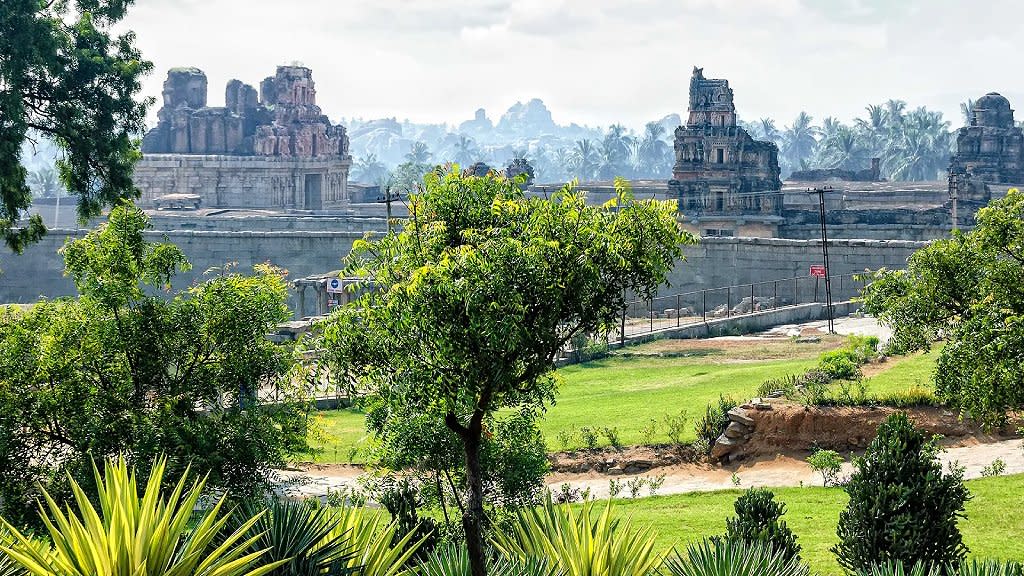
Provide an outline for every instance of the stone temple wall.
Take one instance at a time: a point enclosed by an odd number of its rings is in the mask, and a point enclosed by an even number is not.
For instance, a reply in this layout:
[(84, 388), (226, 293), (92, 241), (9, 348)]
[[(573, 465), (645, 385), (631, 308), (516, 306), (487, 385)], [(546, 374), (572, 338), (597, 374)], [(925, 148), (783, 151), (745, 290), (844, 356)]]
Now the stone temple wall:
[(134, 180), (142, 195), (139, 201), (139, 206), (152, 207), (156, 199), (169, 194), (192, 194), (200, 196), (202, 207), (275, 208), (314, 210), (337, 208), (348, 204), (347, 185), (348, 169), (352, 161), (346, 157), (330, 157), (312, 158), (206, 155), (148, 154), (136, 165)]
[[(364, 235), (357, 231), (293, 231), (155, 230), (148, 233), (153, 241), (168, 240), (181, 247), (193, 265), (192, 270), (175, 278), (174, 287), (185, 287), (201, 277), (208, 269), (234, 262), (240, 270), (250, 269), (253, 265), (268, 262), (287, 269), (291, 279), (337, 270), (355, 240)], [(667, 295), (752, 282), (765, 282), (799, 276), (808, 276), (810, 266), (821, 263), (821, 241), (754, 238), (707, 238), (699, 245), (686, 249), (687, 259), (670, 276), (670, 286), (662, 288), (661, 294)], [(80, 237), (86, 231), (52, 230), (42, 241), (29, 247), (22, 256), (0, 250), (0, 303), (21, 303), (74, 294), (74, 288), (70, 279), (63, 276), (63, 259), (57, 252), (68, 237)], [(830, 240), (830, 257), (833, 274), (848, 274), (881, 267), (902, 268), (911, 253), (926, 244), (921, 242), (858, 240)], [(843, 293), (836, 287), (837, 296), (850, 297), (850, 286)]]

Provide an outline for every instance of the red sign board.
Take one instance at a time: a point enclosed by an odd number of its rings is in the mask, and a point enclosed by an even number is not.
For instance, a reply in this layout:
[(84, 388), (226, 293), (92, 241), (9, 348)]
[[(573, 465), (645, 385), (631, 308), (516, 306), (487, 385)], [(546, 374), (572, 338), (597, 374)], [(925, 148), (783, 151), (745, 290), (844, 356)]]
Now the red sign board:
[(822, 278), (826, 278), (826, 270), (824, 266), (818, 265), (811, 265), (810, 268), (810, 277)]

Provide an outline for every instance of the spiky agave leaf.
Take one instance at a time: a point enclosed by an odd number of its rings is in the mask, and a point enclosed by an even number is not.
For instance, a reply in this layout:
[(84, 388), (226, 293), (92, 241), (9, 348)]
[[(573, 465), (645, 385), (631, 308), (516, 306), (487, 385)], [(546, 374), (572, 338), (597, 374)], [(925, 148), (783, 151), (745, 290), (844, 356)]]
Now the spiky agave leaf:
[[(426, 560), (419, 562), (415, 572), (416, 576), (471, 576), (471, 570), (467, 551), (464, 546), (456, 547), (449, 546), (432, 550), (427, 556)], [(544, 558), (522, 559), (501, 557), (490, 562), (488, 568), (488, 575), (493, 576), (563, 576), (557, 567)]]
[(689, 545), (684, 556), (677, 551), (665, 560), (664, 567), (671, 576), (808, 576), (810, 567), (793, 558), (786, 559), (785, 552), (760, 543), (755, 544), (721, 539), (710, 540), (706, 539)]
[(398, 537), (398, 521), (386, 523), (380, 514), (370, 512), (361, 507), (345, 506), (333, 511), (336, 524), (325, 540), (337, 539), (356, 554), (347, 560), (346, 567), (353, 568), (358, 567), (360, 576), (412, 576), (407, 566), (411, 558), (419, 549), (428, 536), (414, 540), (415, 533), (411, 532)]
[(251, 501), (241, 505), (241, 517), (259, 517), (250, 530), (258, 538), (252, 546), (253, 550), (266, 550), (265, 557), (266, 561), (285, 561), (282, 565), (271, 572), (269, 576), (315, 576), (326, 573), (336, 576), (349, 576), (358, 572), (358, 566), (349, 566), (349, 562), (357, 555), (345, 537), (346, 533), (335, 533), (339, 520), (331, 510), (314, 506), (310, 503), (275, 500), (265, 507), (266, 513), (262, 514), (264, 503)]
[(123, 457), (105, 461), (104, 475), (94, 466), (100, 510), (96, 510), (86, 494), (74, 480), (70, 479), (77, 515), (70, 504), (64, 509), (43, 489), (44, 505), (40, 503), (40, 512), (53, 547), (41, 548), (12, 526), (0, 520), (15, 538), (10, 545), (0, 545), (0, 553), (5, 553), (31, 576), (92, 576), (98, 574), (113, 576), (263, 576), (281, 563), (260, 564), (263, 551), (250, 549), (259, 536), (248, 536), (248, 531), (260, 517), (250, 518), (226, 538), (215, 540), (229, 517), (220, 513), (224, 502), (223, 497), (193, 526), (191, 520), (206, 480), (195, 481), (188, 485), (188, 470), (167, 496), (163, 498), (161, 488), (166, 462), (161, 458), (155, 462), (141, 497), (136, 476)]
[(497, 532), (492, 539), (493, 545), (505, 557), (526, 561), (530, 559), (546, 559), (566, 576), (647, 576), (659, 565), (660, 559), (654, 552), (654, 533), (648, 528), (634, 529), (629, 520), (617, 520), (612, 517), (613, 505), (610, 500), (600, 512), (593, 501), (587, 501), (576, 509), (569, 505), (554, 505), (549, 493), (542, 506), (518, 512), (507, 532)]

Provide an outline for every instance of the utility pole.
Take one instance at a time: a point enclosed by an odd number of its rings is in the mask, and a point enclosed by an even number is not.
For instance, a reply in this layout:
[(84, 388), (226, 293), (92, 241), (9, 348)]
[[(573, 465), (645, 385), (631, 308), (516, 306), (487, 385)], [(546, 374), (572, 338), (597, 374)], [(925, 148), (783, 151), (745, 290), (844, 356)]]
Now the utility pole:
[(828, 248), (827, 229), (825, 211), (824, 193), (834, 191), (831, 186), (817, 187), (813, 190), (808, 190), (809, 193), (818, 195), (820, 220), (822, 239), (822, 250), (824, 262), (825, 274), (825, 288), (827, 305), (828, 327), (829, 334), (835, 334), (834, 323), (834, 312), (832, 302)]

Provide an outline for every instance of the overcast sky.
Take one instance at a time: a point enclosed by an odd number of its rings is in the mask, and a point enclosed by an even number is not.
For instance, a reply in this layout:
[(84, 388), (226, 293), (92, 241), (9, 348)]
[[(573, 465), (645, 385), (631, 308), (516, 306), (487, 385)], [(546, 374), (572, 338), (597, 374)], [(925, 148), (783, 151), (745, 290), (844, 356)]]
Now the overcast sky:
[(297, 61), (313, 69), (319, 103), (329, 117), (393, 117), (421, 122), (461, 123), (483, 106), (493, 121), (516, 100), (544, 99), (557, 122), (605, 126), (616, 121), (633, 128), (670, 113), (686, 113), (688, 79), (695, 64), (710, 78), (727, 78), (734, 89), (740, 118), (774, 117), (781, 128), (803, 109), (819, 120), (828, 114), (847, 120), (861, 114), (865, 105), (893, 98), (942, 110), (955, 126), (960, 126), (959, 102), (995, 90), (1007, 96), (1015, 107), (1024, 106), (1024, 43), (1019, 34), (1024, 8), (1021, 0), (675, 0), (481, 0), (474, 2), (433, 0), (136, 0), (125, 23), (138, 34), (138, 46), (156, 67), (143, 88), (147, 95), (158, 97), (168, 67), (193, 65), (207, 72), (211, 105), (222, 105), (225, 82), (234, 77), (256, 86), (279, 65)]

